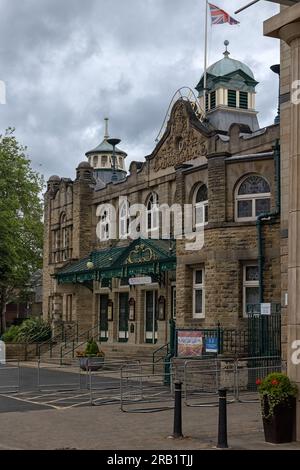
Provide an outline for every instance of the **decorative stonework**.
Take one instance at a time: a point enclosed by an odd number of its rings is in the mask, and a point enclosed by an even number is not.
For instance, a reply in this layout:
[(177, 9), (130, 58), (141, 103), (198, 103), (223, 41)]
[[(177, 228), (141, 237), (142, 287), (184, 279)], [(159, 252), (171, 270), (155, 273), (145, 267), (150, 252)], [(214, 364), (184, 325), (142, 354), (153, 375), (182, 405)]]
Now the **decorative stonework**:
[(151, 248), (143, 244), (141, 244), (137, 246), (130, 252), (126, 262), (126, 264), (138, 264), (152, 261), (156, 261), (158, 259), (156, 255)]
[(154, 158), (154, 171), (158, 171), (166, 168), (180, 164), (198, 157), (207, 155), (207, 143), (206, 139), (201, 137), (201, 135), (196, 133), (194, 129), (190, 125), (184, 102), (180, 101), (176, 104), (170, 119), (170, 131), (169, 135)]

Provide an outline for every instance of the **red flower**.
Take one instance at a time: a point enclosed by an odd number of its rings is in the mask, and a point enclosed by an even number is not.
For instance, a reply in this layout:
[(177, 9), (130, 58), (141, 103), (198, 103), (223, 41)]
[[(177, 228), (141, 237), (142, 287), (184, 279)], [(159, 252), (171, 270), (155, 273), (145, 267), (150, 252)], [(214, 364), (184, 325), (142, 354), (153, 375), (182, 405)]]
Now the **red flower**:
[(278, 380), (277, 379), (273, 379), (271, 382), (272, 386), (273, 384), (274, 386), (279, 384)]
[(261, 379), (256, 379), (256, 384), (257, 386), (261, 385), (262, 382)]

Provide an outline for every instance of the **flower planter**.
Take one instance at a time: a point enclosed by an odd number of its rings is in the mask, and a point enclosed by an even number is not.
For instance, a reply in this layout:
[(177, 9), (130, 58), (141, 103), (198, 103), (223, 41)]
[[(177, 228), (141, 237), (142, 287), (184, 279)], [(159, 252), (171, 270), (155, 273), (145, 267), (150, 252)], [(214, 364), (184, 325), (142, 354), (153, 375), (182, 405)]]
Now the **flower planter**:
[[(277, 444), (291, 442), (294, 440), (295, 419), (296, 413), (296, 399), (293, 397), (289, 397), (289, 399), (279, 404), (274, 407), (274, 413), (271, 417), (267, 418), (263, 417), (263, 422), (265, 437), (266, 442), (274, 443)], [(268, 415), (268, 403), (265, 397), (263, 404), (264, 414)]]
[(88, 370), (95, 371), (96, 371), (102, 368), (103, 366), (104, 360), (104, 356), (102, 357), (81, 357), (79, 360), (80, 368), (85, 371), (90, 371)]

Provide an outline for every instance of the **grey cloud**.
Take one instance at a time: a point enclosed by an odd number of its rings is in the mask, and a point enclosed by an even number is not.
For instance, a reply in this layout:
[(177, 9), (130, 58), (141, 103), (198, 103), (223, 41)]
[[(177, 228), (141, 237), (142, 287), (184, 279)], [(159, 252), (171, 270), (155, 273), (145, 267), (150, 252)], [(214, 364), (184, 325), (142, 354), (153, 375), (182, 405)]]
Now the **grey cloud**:
[[(0, 132), (10, 125), (16, 127), (19, 140), (26, 144), (34, 166), (48, 177), (55, 172), (64, 176), (74, 176), (75, 166), (85, 158), (85, 152), (99, 143), (103, 135), (103, 117), (110, 116), (111, 134), (121, 137), (124, 150), (129, 151), (128, 164), (132, 158), (141, 158), (154, 148), (156, 137), (174, 91), (181, 86), (195, 87), (203, 71), (203, 19), (204, 1), (184, 0), (43, 0), (0, 0), (0, 79), (5, 80), (7, 87), (7, 105), (0, 107)], [(229, 39), (231, 56), (250, 64), (259, 82), (256, 107), (260, 110), (261, 125), (271, 124), (276, 113), (277, 80), (268, 67), (278, 61), (279, 43), (262, 36), (262, 21), (276, 11), (276, 7), (268, 2), (261, 2), (246, 13), (240, 15), (241, 27), (215, 26), (210, 31), (209, 63), (222, 58), (224, 39)], [(242, 0), (218, 0), (217, 4), (231, 13), (242, 4)]]

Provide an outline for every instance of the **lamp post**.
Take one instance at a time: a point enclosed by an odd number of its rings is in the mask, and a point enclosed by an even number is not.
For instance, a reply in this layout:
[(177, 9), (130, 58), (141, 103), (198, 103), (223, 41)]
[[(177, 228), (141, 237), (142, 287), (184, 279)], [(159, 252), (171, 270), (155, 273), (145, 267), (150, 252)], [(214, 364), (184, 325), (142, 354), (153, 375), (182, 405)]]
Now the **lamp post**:
[(279, 124), (280, 122), (280, 64), (274, 64), (276, 65), (272, 65), (270, 68), (274, 73), (278, 75), (279, 79), (279, 84), (278, 101), (278, 107), (277, 116), (275, 117), (274, 124)]
[(120, 144), (121, 140), (116, 138), (111, 138), (106, 141), (113, 147), (112, 166), (113, 171), (112, 176), (112, 182), (117, 181), (118, 179), (116, 171), (116, 154), (115, 149), (118, 144)]

